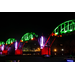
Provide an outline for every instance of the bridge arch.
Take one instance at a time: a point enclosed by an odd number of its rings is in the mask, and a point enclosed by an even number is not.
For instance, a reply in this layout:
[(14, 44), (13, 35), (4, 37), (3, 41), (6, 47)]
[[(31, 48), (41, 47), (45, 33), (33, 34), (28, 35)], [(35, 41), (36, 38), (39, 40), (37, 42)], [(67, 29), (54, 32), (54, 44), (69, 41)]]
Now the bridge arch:
[(9, 38), (8, 40), (7, 38), (6, 45), (9, 44), (13, 44), (11, 43), (18, 41), (14, 38)]
[(57, 26), (53, 31), (53, 33), (57, 34), (57, 35), (65, 33), (69, 33), (75, 30), (75, 20), (69, 20), (67, 21), (66, 21)]
[(34, 37), (38, 37), (38, 35), (35, 35), (37, 34), (30, 32), (32, 33), (27, 33), (22, 36), (21, 40), (24, 41), (29, 41), (31, 38), (31, 41)]
[[(16, 41), (15, 47), (16, 47), (15, 51), (15, 55), (22, 55), (23, 51), (22, 53), (22, 50), (26, 42), (30, 40), (31, 39), (32, 41), (34, 37), (38, 37), (38, 35), (35, 35), (37, 34), (30, 32), (32, 33), (25, 33), (22, 37), (19, 43), (18, 42), (18, 45)], [(21, 49), (19, 49), (20, 44), (22, 44), (22, 45)]]
[[(44, 48), (48, 42), (51, 36), (56, 35), (54, 36), (59, 36), (61, 34), (65, 33), (69, 33), (75, 30), (75, 20), (69, 20), (67, 21), (66, 21), (57, 26), (49, 36), (43, 48), (44, 50)], [(50, 46), (50, 49), (52, 45), (56, 38), (57, 37), (55, 37)]]
[(6, 44), (2, 41), (0, 41), (0, 46), (4, 44)]

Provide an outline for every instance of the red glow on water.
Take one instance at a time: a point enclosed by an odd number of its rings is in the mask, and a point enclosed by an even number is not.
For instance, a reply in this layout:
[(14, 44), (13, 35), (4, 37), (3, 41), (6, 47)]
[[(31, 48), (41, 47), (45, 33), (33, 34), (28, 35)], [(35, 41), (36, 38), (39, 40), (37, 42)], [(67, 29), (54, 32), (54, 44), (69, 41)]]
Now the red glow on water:
[(15, 52), (15, 55), (22, 55), (23, 54), (21, 49), (17, 49)]
[(51, 51), (49, 47), (49, 50), (48, 47), (44, 47), (41, 51), (41, 55), (51, 55)]

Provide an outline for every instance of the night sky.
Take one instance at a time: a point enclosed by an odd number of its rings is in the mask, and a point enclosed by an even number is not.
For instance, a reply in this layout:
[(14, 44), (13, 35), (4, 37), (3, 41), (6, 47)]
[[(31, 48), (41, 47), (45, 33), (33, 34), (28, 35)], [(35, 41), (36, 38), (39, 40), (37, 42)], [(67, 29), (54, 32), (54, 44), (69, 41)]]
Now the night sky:
[(57, 13), (59, 12), (0, 12), (0, 41), (4, 41), (4, 42), (9, 38), (14, 38), (18, 40), (20, 40), (23, 35), (28, 32), (34, 32), (39, 35), (42, 35), (43, 32), (43, 35), (48, 36), (50, 36), (47, 34), (50, 34), (54, 29), (56, 27), (60, 24), (66, 21), (73, 19), (75, 19), (75, 13), (73, 12), (68, 13), (70, 12), (63, 13), (65, 12), (60, 13), (62, 12)]

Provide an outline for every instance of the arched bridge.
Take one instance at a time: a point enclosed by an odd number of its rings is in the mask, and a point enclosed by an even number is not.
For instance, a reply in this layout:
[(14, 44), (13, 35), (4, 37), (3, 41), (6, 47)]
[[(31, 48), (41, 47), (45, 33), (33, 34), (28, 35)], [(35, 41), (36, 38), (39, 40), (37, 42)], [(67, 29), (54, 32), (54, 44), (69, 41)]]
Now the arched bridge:
[(23, 41), (27, 41), (34, 38), (34, 37), (38, 37), (38, 35), (35, 35), (37, 34), (30, 32), (32, 33), (27, 33), (22, 36), (21, 40)]

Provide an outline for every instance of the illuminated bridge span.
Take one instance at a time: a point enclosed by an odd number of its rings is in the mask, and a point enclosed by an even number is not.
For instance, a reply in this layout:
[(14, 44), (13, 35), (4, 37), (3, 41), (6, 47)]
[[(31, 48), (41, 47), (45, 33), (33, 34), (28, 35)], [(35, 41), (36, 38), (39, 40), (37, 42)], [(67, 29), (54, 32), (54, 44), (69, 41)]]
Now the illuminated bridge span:
[(18, 41), (14, 38), (9, 38), (6, 42), (6, 46), (8, 44), (13, 44), (11, 43)]
[(32, 33), (27, 33), (23, 35), (19, 43), (18, 42), (18, 46), (17, 47), (17, 43), (16, 41), (15, 48), (15, 55), (22, 55), (23, 51), (22, 53), (22, 49), (21, 49), (19, 49), (19, 46), (22, 41), (23, 43), (22, 47), (23, 49), (23, 45), (24, 46), (26, 42), (24, 41), (29, 41), (30, 39), (33, 40), (35, 38), (33, 37), (38, 37), (38, 35), (35, 35), (37, 34), (30, 32)]
[[(57, 26), (49, 36), (44, 46), (43, 46), (43, 49), (42, 49), (42, 55), (45, 54), (44, 52), (45, 51), (45, 47), (48, 42), (51, 36), (57, 36), (60, 37), (59, 35), (62, 35), (63, 33), (66, 34), (66, 33), (69, 33), (75, 30), (75, 20), (69, 20), (69, 21), (66, 21)], [(51, 48), (51, 47), (56, 38), (56, 37), (54, 39), (50, 45), (49, 47)], [(62, 36), (61, 36), (62, 37)]]
[(57, 34), (57, 35), (65, 33), (69, 33), (75, 30), (75, 20), (68, 20), (70, 21), (66, 21), (57, 26), (54, 30), (53, 33)]
[[(7, 39), (6, 43), (5, 43), (1, 41), (0, 42), (0, 48), (2, 52), (1, 53), (1, 54), (6, 55), (10, 55), (15, 53), (15, 55), (22, 55), (23, 51), (22, 53), (22, 49), (26, 42), (30, 40), (34, 40), (36, 36), (37, 37), (39, 36), (32, 32), (30, 33), (28, 33), (24, 34), (19, 42), (14, 38), (11, 38)], [(21, 42), (22, 42), (22, 43), (21, 44)], [(4, 46), (4, 44), (5, 44), (5, 45)], [(19, 47), (20, 47), (20, 48), (19, 49)]]
[(31, 39), (32, 41), (34, 37), (38, 37), (38, 35), (35, 35), (37, 34), (30, 32), (32, 33), (27, 33), (22, 36), (21, 40), (23, 41), (27, 41)]

